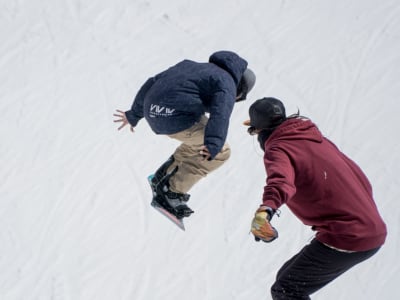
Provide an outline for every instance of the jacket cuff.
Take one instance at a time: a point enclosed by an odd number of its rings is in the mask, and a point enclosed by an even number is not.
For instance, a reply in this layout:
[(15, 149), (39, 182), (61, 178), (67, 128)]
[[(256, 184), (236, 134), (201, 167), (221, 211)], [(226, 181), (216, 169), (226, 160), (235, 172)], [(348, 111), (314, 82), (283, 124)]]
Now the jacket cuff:
[(208, 160), (210, 161), (214, 159), (216, 155), (217, 156), (219, 152), (219, 151), (216, 150), (215, 147), (208, 146), (206, 145), (207, 148), (210, 154), (210, 158)]
[(264, 211), (267, 212), (269, 217), (268, 220), (271, 220), (276, 211), (276, 210), (271, 208), (271, 207), (263, 205), (260, 205), (260, 206), (257, 211), (258, 212)]
[(140, 119), (141, 118), (139, 118), (130, 110), (128, 111), (126, 111), (125, 114), (126, 117), (131, 126), (135, 127)]

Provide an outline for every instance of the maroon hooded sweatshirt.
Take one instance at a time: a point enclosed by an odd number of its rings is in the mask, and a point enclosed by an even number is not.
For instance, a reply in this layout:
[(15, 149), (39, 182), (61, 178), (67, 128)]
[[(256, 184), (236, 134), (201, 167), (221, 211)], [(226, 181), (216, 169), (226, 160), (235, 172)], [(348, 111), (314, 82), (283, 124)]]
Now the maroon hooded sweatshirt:
[(264, 161), (267, 174), (267, 184), (264, 188), (263, 205), (277, 209), (284, 204), (306, 225), (312, 226), (316, 233), (317, 240), (335, 248), (352, 251), (365, 251), (380, 247), (384, 243), (386, 236), (386, 226), (379, 213), (373, 199), (372, 188), (367, 178), (358, 165), (342, 153), (334, 144), (324, 137), (313, 122), (298, 118), (290, 118), (277, 128), (265, 142), (265, 150)]

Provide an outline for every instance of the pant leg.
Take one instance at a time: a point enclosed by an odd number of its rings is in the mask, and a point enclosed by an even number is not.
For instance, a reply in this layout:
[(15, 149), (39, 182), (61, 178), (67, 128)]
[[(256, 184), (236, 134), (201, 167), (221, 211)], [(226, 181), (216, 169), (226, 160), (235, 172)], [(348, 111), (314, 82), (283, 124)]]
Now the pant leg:
[(168, 168), (169, 172), (178, 165), (178, 170), (174, 176), (170, 178), (170, 189), (175, 192), (183, 193), (187, 193), (199, 180), (218, 168), (226, 161), (227, 161), (230, 155), (230, 148), (228, 144), (224, 145), (220, 153), (219, 152), (212, 161), (202, 160), (199, 154), (199, 149), (204, 143), (204, 134), (206, 125), (208, 121), (208, 117), (204, 116), (190, 128), (181, 132), (168, 136), (183, 142), (175, 151), (173, 155), (175, 160), (174, 164)]
[(314, 239), (310, 244), (306, 246), (297, 254), (284, 264), (277, 274), (276, 280), (271, 289), (272, 298), (275, 300), (302, 299), (310, 299), (310, 295), (318, 290), (357, 264), (369, 258), (377, 252), (379, 248), (367, 251), (359, 252), (342, 252), (331, 248)]

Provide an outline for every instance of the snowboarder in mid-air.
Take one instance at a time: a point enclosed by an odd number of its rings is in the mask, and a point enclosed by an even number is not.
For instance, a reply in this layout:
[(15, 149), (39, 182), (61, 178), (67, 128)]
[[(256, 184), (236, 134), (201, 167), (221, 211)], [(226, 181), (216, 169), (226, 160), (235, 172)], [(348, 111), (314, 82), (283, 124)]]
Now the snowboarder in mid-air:
[(122, 123), (117, 130), (129, 125), (132, 132), (140, 119), (144, 117), (154, 132), (161, 135), (166, 135), (181, 142), (181, 144), (163, 165), (149, 178), (153, 193), (153, 203), (157, 204), (179, 219), (190, 216), (194, 211), (186, 204), (190, 197), (188, 191), (202, 178), (222, 165), (230, 157), (230, 148), (226, 141), (230, 117), (235, 103), (245, 99), (249, 91), (253, 88), (256, 79), (254, 73), (247, 67), (248, 62), (232, 51), (218, 51), (211, 55), (208, 62), (196, 62), (189, 60), (184, 60), (162, 72), (148, 79), (139, 90), (132, 105), (131, 109), (127, 111), (117, 110), (114, 122)]
[(257, 209), (251, 225), (251, 231), (257, 241), (271, 242), (278, 237), (277, 230), (269, 224), (273, 216), (284, 203), (303, 223), (310, 226), (316, 233), (315, 238), (282, 266), (271, 289), (273, 300), (290, 299), (310, 299), (310, 295), (318, 290), (354, 266), (375, 254), (385, 242), (386, 234), (386, 226), (379, 213), (373, 198), (371, 185), (359, 166), (339, 150), (333, 143), (323, 136), (315, 124), (310, 120), (297, 114), (286, 117), (285, 107), (281, 101), (275, 98), (263, 98), (254, 102), (249, 109), (250, 120), (245, 122), (251, 135), (256, 135), (264, 154), (263, 158), (267, 176), (261, 205)]

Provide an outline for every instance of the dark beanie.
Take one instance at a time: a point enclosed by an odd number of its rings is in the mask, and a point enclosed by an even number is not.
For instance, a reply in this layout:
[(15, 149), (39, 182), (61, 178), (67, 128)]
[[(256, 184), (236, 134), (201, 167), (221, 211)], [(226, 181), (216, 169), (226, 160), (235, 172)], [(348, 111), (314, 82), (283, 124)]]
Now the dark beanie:
[(247, 95), (251, 90), (254, 86), (256, 81), (256, 77), (254, 73), (251, 69), (247, 68), (244, 72), (239, 83), (238, 89), (237, 90), (237, 95), (241, 96), (240, 97), (237, 101), (246, 100)]
[(282, 102), (275, 98), (270, 97), (266, 97), (255, 101), (249, 108), (250, 122), (249, 126), (259, 129), (266, 129), (273, 128), (281, 124), (286, 118), (285, 108)]

